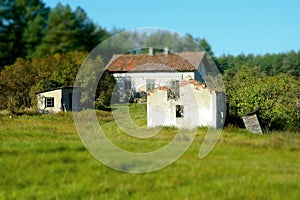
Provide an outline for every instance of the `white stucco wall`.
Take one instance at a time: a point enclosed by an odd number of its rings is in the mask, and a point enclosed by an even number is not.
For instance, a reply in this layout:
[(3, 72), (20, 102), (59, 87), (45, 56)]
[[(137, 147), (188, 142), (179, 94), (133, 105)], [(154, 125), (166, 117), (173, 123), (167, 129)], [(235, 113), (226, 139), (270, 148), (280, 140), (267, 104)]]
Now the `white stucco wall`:
[[(64, 87), (60, 88), (48, 91), (38, 93), (37, 96), (37, 107), (39, 111), (53, 113), (56, 112), (68, 110), (66, 111), (72, 111), (70, 110), (76, 111), (78, 110), (79, 94), (79, 88), (77, 87)], [(45, 98), (47, 98), (48, 97), (53, 97), (54, 99), (54, 107), (46, 107), (45, 102)]]
[[(214, 91), (204, 88), (200, 85), (195, 85), (191, 83), (186, 83), (182, 84), (183, 80), (180, 85), (180, 98), (177, 100), (167, 100), (167, 88), (158, 88), (148, 93), (147, 104), (147, 123), (148, 127), (165, 126), (174, 126), (180, 128), (193, 128), (199, 126), (207, 126), (217, 128), (222, 128), (224, 120), (225, 114), (225, 97), (224, 93)], [(183, 105), (184, 109), (184, 113), (182, 118), (176, 118), (176, 105)]]
[(167, 100), (167, 91), (162, 89), (160, 89), (153, 92), (152, 91), (148, 93), (147, 102), (147, 121), (148, 127), (165, 126), (176, 126), (176, 112), (175, 108), (176, 102), (175, 100)]
[[(213, 126), (213, 112), (215, 105), (214, 99), (214, 95), (215, 93), (205, 88), (194, 89), (194, 87), (192, 91), (194, 97), (196, 100), (196, 104), (194, 108), (194, 112), (198, 112), (198, 118), (197, 125), (200, 126)], [(190, 83), (189, 86), (189, 87), (193, 87)]]
[[(62, 89), (56, 89), (58, 90), (46, 91), (48, 92), (39, 93), (37, 96), (37, 106), (38, 110), (43, 110), (47, 111), (51, 113), (56, 112), (58, 112), (62, 110), (61, 104), (62, 94)], [(47, 97), (54, 97), (54, 107), (46, 107), (45, 102), (45, 98)]]

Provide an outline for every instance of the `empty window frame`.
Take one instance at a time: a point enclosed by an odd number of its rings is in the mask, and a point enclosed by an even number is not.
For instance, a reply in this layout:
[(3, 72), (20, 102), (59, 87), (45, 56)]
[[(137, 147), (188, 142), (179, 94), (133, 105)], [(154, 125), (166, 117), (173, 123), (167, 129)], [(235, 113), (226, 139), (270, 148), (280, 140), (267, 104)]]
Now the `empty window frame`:
[(169, 84), (167, 95), (167, 98), (170, 99), (175, 99), (175, 100), (179, 99), (180, 95), (179, 88), (179, 80), (172, 80), (174, 81), (170, 81)]
[(147, 92), (153, 90), (155, 87), (155, 79), (146, 79), (146, 90)]
[(125, 91), (130, 91), (131, 89), (131, 79), (124, 79), (124, 87)]
[(183, 118), (184, 114), (184, 106), (182, 105), (176, 105), (176, 118)]
[(54, 97), (46, 97), (45, 100), (45, 107), (54, 107)]

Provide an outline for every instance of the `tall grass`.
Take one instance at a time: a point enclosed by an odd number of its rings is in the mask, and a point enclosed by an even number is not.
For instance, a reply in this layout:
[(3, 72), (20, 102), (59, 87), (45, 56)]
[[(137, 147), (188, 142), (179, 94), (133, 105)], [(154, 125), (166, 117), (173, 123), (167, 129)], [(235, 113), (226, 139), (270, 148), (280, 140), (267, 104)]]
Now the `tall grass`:
[[(289, 199), (300, 199), (300, 193), (300, 134), (276, 132), (264, 135), (255, 135), (244, 130), (231, 127), (224, 130), (219, 141), (211, 153), (202, 160), (197, 157), (198, 153), (207, 130), (206, 128), (199, 128), (194, 142), (181, 158), (171, 165), (159, 171), (142, 174), (131, 174), (119, 172), (109, 168), (99, 162), (88, 153), (77, 136), (71, 112), (51, 115), (21, 116), (4, 116), (0, 117), (0, 177), (0, 199), (152, 199)], [(110, 139), (122, 148), (137, 152), (145, 152), (161, 148), (178, 132), (176, 128), (163, 128), (161, 132), (150, 139), (138, 139), (127, 135), (116, 126), (110, 111), (97, 111), (97, 115), (101, 125)], [(136, 123), (145, 124), (144, 106), (132, 105), (130, 110)]]

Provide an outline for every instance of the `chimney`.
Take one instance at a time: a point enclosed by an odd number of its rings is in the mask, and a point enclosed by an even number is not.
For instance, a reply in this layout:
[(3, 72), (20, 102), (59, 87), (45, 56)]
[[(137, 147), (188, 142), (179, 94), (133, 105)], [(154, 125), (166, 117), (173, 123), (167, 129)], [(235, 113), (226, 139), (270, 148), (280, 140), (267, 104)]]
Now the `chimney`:
[(149, 55), (153, 56), (155, 54), (154, 49), (153, 47), (149, 47)]
[(170, 48), (166, 47), (164, 49), (164, 54), (167, 55), (169, 54), (169, 49)]

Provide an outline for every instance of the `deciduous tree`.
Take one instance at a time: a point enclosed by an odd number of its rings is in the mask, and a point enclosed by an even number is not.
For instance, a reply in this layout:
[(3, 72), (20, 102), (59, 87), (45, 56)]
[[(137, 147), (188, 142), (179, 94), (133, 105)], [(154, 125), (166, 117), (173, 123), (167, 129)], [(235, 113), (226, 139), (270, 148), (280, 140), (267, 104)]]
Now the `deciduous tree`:
[(298, 81), (295, 77), (285, 74), (279, 74), (275, 76), (267, 76), (257, 68), (250, 68), (245, 66), (238, 69), (236, 73), (232, 76), (225, 74), (224, 78), (227, 97), (229, 101), (229, 108), (231, 112), (231, 115), (237, 115), (237, 117), (241, 117), (247, 113), (259, 109), (259, 116), (261, 117), (264, 127), (268, 129), (283, 129), (287, 128), (292, 129), (299, 129), (299, 93), (300, 89)]

